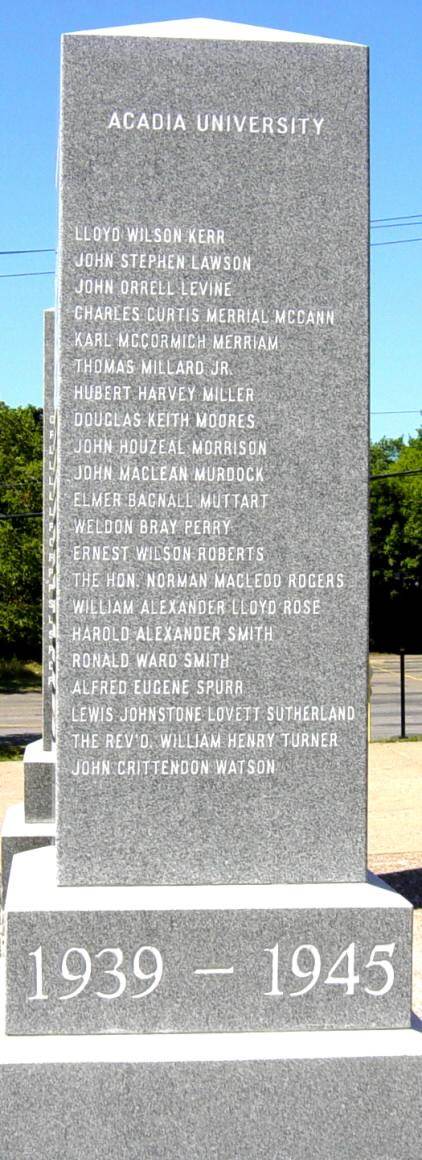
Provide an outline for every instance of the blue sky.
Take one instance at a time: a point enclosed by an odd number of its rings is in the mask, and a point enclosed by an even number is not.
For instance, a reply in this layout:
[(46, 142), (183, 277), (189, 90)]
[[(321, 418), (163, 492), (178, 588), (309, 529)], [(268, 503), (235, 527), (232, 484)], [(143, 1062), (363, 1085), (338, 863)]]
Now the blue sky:
[[(196, 1), (194, 5), (173, 2), (137, 3), (127, 0), (42, 0), (41, 4), (18, 1), (15, 5), (4, 4), (0, 23), (2, 115), (0, 123), (0, 146), (3, 178), (0, 191), (0, 250), (56, 247), (57, 215), (55, 172), (58, 118), (59, 42), (61, 32), (123, 24), (198, 16), (246, 22), (369, 44), (371, 51), (371, 219), (418, 215), (422, 224), (420, 61), (422, 6), (419, 0), (405, 0), (400, 6), (389, 0), (263, 0)], [(420, 422), (422, 334), (420, 315), (422, 280), (422, 241), (397, 245), (377, 245), (371, 249), (372, 347), (372, 412), (403, 412), (372, 416), (372, 437), (413, 434)], [(53, 279), (52, 275), (0, 278), (2, 337), (0, 353), (0, 398), (12, 405), (41, 402), (42, 364), (42, 311), (53, 304)], [(54, 253), (0, 256), (0, 275), (53, 270)], [(408, 223), (405, 227), (373, 229), (372, 241), (379, 243), (422, 237), (422, 225)]]

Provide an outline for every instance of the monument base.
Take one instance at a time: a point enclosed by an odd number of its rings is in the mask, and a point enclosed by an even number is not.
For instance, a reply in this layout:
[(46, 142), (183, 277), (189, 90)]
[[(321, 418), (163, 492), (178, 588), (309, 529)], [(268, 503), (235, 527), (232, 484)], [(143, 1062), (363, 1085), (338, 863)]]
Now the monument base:
[(285, 1160), (420, 1160), (422, 1129), (421, 1079), (422, 1034), (416, 1030), (187, 1036), (91, 1037), (9, 1039), (1, 1043), (0, 1098), (2, 1153), (3, 1160), (58, 1160), (77, 1160), (86, 1155), (95, 1160), (205, 1160), (263, 1159)]
[(378, 882), (251, 886), (64, 887), (56, 885), (56, 849), (51, 847), (14, 858), (6, 905), (7, 971), (7, 1032), (16, 1035), (128, 1033), (276, 1032), (295, 1029), (402, 1028), (410, 1025), (411, 987), (412, 909), (410, 902)]
[(5, 903), (12, 862), (14, 855), (43, 847), (55, 843), (55, 826), (53, 822), (45, 823), (28, 823), (25, 817), (24, 803), (19, 803), (9, 807), (5, 815), (1, 832), (1, 886), (0, 895), (3, 906)]
[(26, 822), (50, 822), (54, 820), (55, 794), (54, 790), (56, 755), (54, 748), (48, 751), (44, 749), (43, 737), (26, 746), (23, 759), (24, 769), (24, 784), (25, 818)]

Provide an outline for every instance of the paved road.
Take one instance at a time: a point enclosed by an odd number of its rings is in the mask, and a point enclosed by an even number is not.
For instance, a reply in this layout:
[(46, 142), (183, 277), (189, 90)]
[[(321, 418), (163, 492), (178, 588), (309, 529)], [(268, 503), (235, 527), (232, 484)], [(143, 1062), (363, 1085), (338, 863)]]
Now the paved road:
[[(400, 736), (400, 691), (399, 656), (390, 654), (372, 654), (370, 660), (371, 682), (371, 741)], [(16, 694), (0, 695), (0, 743), (2, 738), (16, 744), (25, 744), (41, 735), (41, 693), (35, 692)], [(405, 662), (406, 682), (406, 735), (422, 734), (422, 655), (408, 655)]]
[(24, 692), (20, 693), (0, 694), (0, 745), (2, 738), (13, 744), (26, 744), (41, 736), (42, 730), (41, 722), (42, 706), (41, 692)]
[[(400, 736), (400, 660), (398, 655), (390, 654), (372, 654), (370, 658), (371, 688), (371, 741)], [(422, 734), (422, 655), (407, 655), (405, 659), (405, 689), (406, 735)]]

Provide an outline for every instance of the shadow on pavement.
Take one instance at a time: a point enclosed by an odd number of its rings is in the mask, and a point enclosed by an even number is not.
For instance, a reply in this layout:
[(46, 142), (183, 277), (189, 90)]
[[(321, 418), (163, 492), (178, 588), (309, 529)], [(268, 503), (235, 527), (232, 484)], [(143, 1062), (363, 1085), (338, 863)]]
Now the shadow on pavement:
[(39, 732), (18, 732), (7, 734), (0, 736), (0, 754), (3, 759), (9, 757), (13, 758), (16, 754), (16, 750), (24, 750), (28, 744), (40, 738), (41, 734)]
[(422, 868), (409, 869), (411, 870), (384, 873), (380, 876), (388, 885), (406, 898), (416, 907), (422, 907)]

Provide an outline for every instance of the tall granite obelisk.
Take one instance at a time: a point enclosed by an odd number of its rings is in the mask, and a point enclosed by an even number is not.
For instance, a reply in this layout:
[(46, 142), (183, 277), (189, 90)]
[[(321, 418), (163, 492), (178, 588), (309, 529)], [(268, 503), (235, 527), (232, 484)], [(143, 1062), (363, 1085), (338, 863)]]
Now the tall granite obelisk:
[(285, 1160), (419, 1160), (422, 1125), (419, 1095), (421, 1037), (411, 1026), (412, 907), (376, 879), (366, 881), (367, 443), (367, 52), (363, 47), (200, 19), (76, 34), (64, 37), (60, 161), (60, 245), (57, 320), (58, 473), (57, 680), (58, 847), (18, 855), (13, 863), (7, 900), (7, 1033), (1, 1075), (2, 1146), (7, 1160), (57, 1159), (188, 1160), (276, 1157)]
[(365, 830), (367, 663), (367, 317), (368, 151), (366, 101), (367, 55), (363, 47), (267, 39), (193, 40), (117, 32), (113, 34), (64, 37), (62, 82), (59, 355), (60, 433), (58, 559), (58, 863), (61, 884), (248, 882), (363, 880), (366, 865)]

